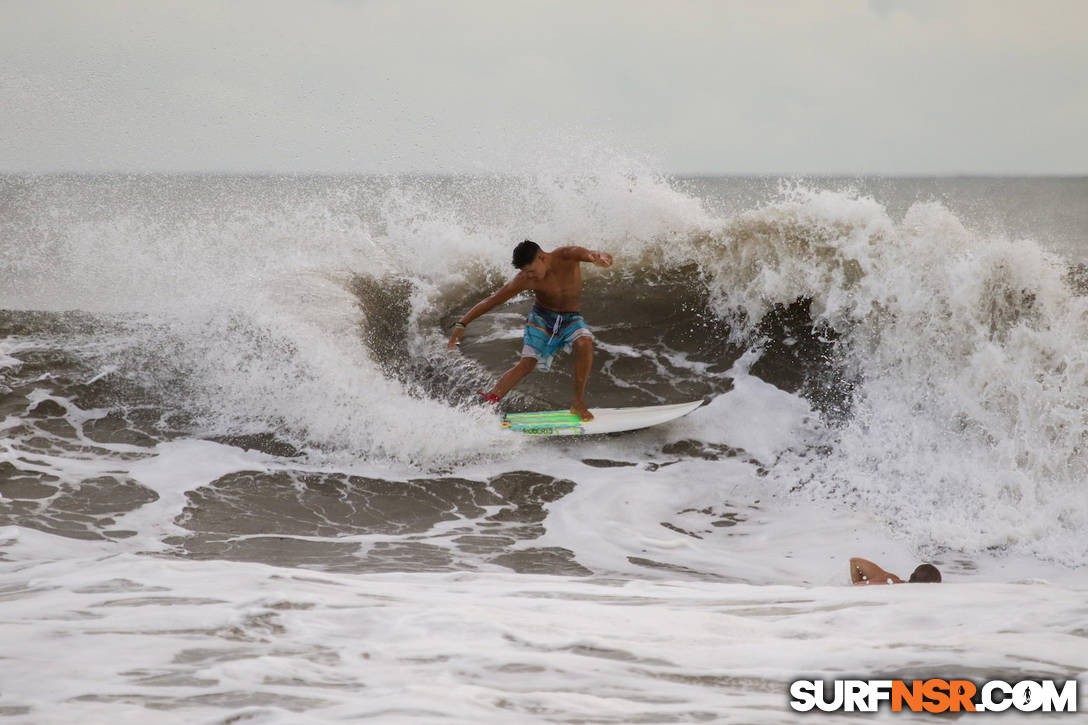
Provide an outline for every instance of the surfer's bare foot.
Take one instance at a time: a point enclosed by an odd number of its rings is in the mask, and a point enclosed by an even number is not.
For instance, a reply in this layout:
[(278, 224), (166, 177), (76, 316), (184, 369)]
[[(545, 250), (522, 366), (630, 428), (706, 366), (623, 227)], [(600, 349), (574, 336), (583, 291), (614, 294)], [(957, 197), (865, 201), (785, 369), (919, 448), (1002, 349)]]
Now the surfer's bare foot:
[(594, 419), (593, 414), (588, 409), (584, 403), (576, 403), (570, 408), (570, 412), (580, 417), (584, 421), (590, 421)]

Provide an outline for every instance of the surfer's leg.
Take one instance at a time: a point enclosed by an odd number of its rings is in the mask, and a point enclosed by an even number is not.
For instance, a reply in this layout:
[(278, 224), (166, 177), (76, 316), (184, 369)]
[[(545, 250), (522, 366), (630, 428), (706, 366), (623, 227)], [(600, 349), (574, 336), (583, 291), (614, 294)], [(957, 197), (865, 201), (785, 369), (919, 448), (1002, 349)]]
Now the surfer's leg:
[(522, 357), (519, 362), (502, 376), (490, 392), (499, 398), (503, 397), (523, 378), (536, 367), (537, 359), (530, 357)]
[(593, 352), (592, 337), (587, 335), (577, 339), (573, 342), (574, 362), (574, 399), (570, 410), (581, 417), (585, 421), (593, 420), (593, 416), (585, 405), (584, 396), (592, 364)]

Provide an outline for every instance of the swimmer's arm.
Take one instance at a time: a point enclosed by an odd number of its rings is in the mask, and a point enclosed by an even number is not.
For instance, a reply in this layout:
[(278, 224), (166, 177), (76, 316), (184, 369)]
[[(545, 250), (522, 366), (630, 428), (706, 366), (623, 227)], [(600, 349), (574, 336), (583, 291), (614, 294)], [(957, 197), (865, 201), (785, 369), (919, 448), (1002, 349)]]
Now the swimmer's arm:
[(509, 282), (494, 293), (473, 306), (458, 322), (459, 324), (455, 327), (447, 345), (448, 349), (454, 349), (465, 332), (465, 327), (472, 321), (499, 305), (509, 300), (519, 293), (527, 289), (527, 281), (523, 274), (519, 273)]
[(850, 558), (850, 569), (852, 584), (880, 584), (903, 583), (901, 579), (896, 575), (886, 571), (871, 561), (858, 557)]
[(613, 258), (610, 254), (593, 250), (589, 250), (583, 247), (577, 246), (568, 246), (556, 249), (554, 253), (561, 258), (581, 262), (593, 263), (594, 265), (607, 268), (611, 266), (613, 262)]

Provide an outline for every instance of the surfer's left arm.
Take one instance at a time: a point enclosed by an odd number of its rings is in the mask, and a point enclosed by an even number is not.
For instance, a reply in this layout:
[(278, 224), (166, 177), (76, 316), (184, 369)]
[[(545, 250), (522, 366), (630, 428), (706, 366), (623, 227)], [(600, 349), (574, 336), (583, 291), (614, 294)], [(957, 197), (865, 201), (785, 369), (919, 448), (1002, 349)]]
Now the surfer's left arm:
[(591, 250), (578, 246), (569, 246), (557, 249), (556, 253), (565, 258), (581, 262), (588, 262), (600, 267), (609, 267), (613, 264), (613, 259), (611, 255), (602, 251)]

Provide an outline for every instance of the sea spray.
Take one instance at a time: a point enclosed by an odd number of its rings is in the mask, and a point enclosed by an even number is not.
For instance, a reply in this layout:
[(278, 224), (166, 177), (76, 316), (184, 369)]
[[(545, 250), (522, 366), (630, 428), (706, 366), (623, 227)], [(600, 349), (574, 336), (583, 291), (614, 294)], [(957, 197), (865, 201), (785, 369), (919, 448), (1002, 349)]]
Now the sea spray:
[[(772, 493), (875, 513), (920, 550), (1009, 548), (1076, 564), (1088, 555), (1075, 532), (1085, 524), (1086, 298), (1070, 288), (1069, 264), (1036, 242), (985, 233), (938, 202), (915, 203), (896, 219), (882, 202), (857, 191), (788, 186), (745, 211), (720, 213), (681, 184), (620, 157), (586, 170), (569, 160), (522, 177), (349, 179), (129, 178), (5, 179), (12, 202), (4, 221), (4, 307), (83, 311), (125, 320), (90, 333), (99, 344), (80, 346), (98, 380), (122, 407), (128, 380), (192, 421), (194, 435), (219, 436), (270, 432), (297, 449), (323, 458), (443, 467), (475, 459), (514, 460), (525, 443), (502, 438), (473, 393), (517, 358), (520, 300), (474, 324), (459, 354), (444, 350), (448, 326), (458, 313), (510, 277), (509, 248), (522, 238), (607, 249), (617, 257), (613, 271), (587, 270), (585, 313), (598, 335), (598, 364), (589, 393), (609, 405), (662, 402), (726, 393), (730, 366), (745, 349), (764, 350), (751, 370), (794, 395), (832, 388), (835, 405), (816, 453), (771, 469)], [(555, 378), (534, 377), (519, 388), (516, 405), (562, 405), (563, 372)]]

